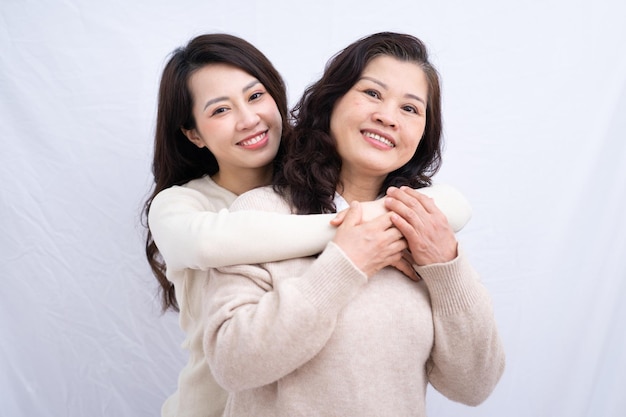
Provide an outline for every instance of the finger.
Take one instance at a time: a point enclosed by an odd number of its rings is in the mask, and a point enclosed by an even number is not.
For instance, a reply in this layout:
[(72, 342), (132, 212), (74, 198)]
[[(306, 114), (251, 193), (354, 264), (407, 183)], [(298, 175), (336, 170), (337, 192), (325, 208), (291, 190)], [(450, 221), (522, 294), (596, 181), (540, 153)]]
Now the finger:
[(375, 218), (369, 221), (369, 224), (372, 229), (381, 230), (386, 230), (394, 227), (392, 220), (391, 222), (391, 218), (392, 212), (387, 212), (382, 214)]
[(417, 279), (417, 275), (413, 268), (408, 265), (407, 264), (402, 258), (401, 260), (393, 264), (392, 266), (397, 269), (412, 280), (416, 280)]
[(408, 243), (405, 238), (400, 238), (389, 242), (386, 246), (387, 250), (389, 254), (393, 254), (398, 253), (404, 251), (408, 249)]
[(387, 194), (391, 197), (395, 198), (403, 203), (408, 207), (413, 209), (417, 209), (422, 207), (422, 203), (430, 199), (430, 198), (416, 191), (409, 187), (404, 186), (400, 188), (393, 187), (389, 187)]
[(402, 202), (410, 208), (419, 213), (426, 213), (430, 214), (441, 213), (435, 202), (428, 194), (429, 188), (415, 189), (405, 186), (399, 187), (401, 188), (391, 187), (387, 190), (387, 195), (397, 199)]
[(353, 201), (350, 205), (350, 209), (348, 210), (343, 222), (343, 224), (350, 226), (355, 226), (361, 223), (362, 217), (362, 209), (358, 201)]
[(338, 213), (337, 214), (330, 222), (331, 225), (337, 227), (342, 224), (347, 214), (348, 210), (349, 209), (345, 209)]
[(472, 213), (472, 208), (468, 200), (456, 189), (450, 185), (438, 183), (428, 187), (421, 188), (416, 191), (432, 198), (435, 206), (443, 213), (455, 232), (460, 231), (467, 223), (471, 219)]
[(417, 242), (420, 236), (416, 228), (403, 217), (395, 213), (391, 215), (391, 220), (394, 225), (408, 242)]
[(420, 214), (420, 219), (425, 223), (438, 224), (440, 228), (443, 226), (448, 227), (450, 225), (446, 216), (439, 208), (436, 204), (433, 198), (429, 197), (427, 194), (423, 194), (420, 190), (415, 190), (409, 187), (402, 187), (401, 190), (412, 196), (420, 202), (424, 214)]
[[(388, 239), (384, 241), (380, 241), (378, 248), (377, 254), (381, 259), (388, 258), (395, 258), (400, 259), (402, 256), (404, 251), (408, 250), (408, 242), (404, 239), (400, 239), (390, 240)], [(387, 263), (387, 264), (391, 264), (391, 261)], [(394, 263), (397, 260), (393, 260)]]
[(409, 196), (417, 200), (422, 206), (426, 212), (431, 213), (436, 213), (440, 211), (435, 202), (433, 198), (427, 193), (428, 188), (419, 189), (415, 189), (408, 187), (404, 186), (400, 188), (402, 192), (403, 191)]
[(410, 251), (410, 247), (409, 249), (405, 250), (402, 255), (403, 257), (409, 264), (413, 265), (415, 262)]
[[(402, 217), (409, 223), (415, 227), (423, 227), (424, 224), (428, 216), (428, 214), (415, 199), (413, 203), (407, 200), (406, 196), (401, 196), (400, 194), (396, 194), (392, 197), (387, 197), (385, 200), (385, 207), (394, 213)], [(415, 204), (412, 207), (406, 204)], [(405, 201), (396, 198), (396, 196), (401, 198)]]
[(395, 262), (392, 266), (393, 266), (405, 275), (412, 280), (417, 282), (421, 279), (412, 266), (412, 264), (406, 260), (403, 256), (399, 261)]

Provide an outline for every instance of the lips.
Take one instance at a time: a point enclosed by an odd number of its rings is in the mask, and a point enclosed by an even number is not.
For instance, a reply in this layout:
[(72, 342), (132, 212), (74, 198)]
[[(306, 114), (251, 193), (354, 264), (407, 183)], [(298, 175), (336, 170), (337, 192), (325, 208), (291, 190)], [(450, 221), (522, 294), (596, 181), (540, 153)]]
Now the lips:
[(393, 148), (396, 146), (393, 140), (376, 133), (369, 131), (362, 131), (362, 134), (367, 137), (374, 140), (379, 142), (391, 148)]

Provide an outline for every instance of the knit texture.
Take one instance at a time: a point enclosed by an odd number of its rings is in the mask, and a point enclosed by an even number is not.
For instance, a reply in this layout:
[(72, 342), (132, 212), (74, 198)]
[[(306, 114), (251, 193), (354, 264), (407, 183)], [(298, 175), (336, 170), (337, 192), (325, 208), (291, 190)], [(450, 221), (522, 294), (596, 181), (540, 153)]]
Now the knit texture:
[[(163, 417), (216, 417), (222, 414), (227, 396), (226, 392), (215, 381), (206, 362), (202, 347), (202, 337), (204, 329), (204, 318), (202, 314), (202, 291), (209, 277), (208, 272), (212, 267), (247, 262), (255, 262), (304, 256), (319, 253), (334, 235), (334, 228), (328, 225), (333, 215), (305, 216), (289, 216), (267, 212), (249, 212), (229, 213), (227, 208), (238, 196), (219, 186), (207, 176), (192, 181), (182, 186), (174, 186), (159, 193), (152, 202), (148, 220), (155, 242), (167, 265), (167, 278), (174, 284), (179, 308), (179, 323), (186, 336), (182, 346), (189, 354), (188, 362), (179, 374), (177, 390), (164, 402), (161, 412)], [(271, 233), (276, 239), (273, 245), (258, 245), (259, 241), (265, 240)], [(303, 234), (308, 239), (300, 239)]]
[[(229, 393), (225, 416), (425, 416), (425, 390), (428, 383), (453, 400), (472, 405), (480, 403), (491, 393), (503, 371), (504, 353), (497, 331), (489, 296), (462, 251), (452, 262), (416, 268), (424, 281), (415, 283), (393, 268), (385, 268), (368, 280), (351, 262), (337, 245), (331, 242), (319, 257), (308, 257), (268, 263), (224, 267), (213, 270), (204, 291), (206, 322), (204, 346), (208, 361), (216, 379)], [(246, 193), (236, 201), (231, 210), (263, 210), (289, 214), (290, 207), (268, 187)], [(258, 245), (272, 245), (273, 241), (265, 240)]]

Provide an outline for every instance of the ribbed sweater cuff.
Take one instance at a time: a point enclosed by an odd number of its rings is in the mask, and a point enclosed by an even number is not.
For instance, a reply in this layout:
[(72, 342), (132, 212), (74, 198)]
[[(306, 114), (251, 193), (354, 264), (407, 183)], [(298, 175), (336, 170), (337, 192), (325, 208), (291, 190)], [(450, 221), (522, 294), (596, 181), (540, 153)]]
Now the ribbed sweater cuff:
[(329, 242), (326, 248), (302, 278), (296, 285), (307, 299), (323, 313), (337, 313), (351, 300), (361, 287), (367, 283), (367, 276), (356, 267), (352, 262), (336, 244)]
[(416, 270), (426, 284), (430, 294), (433, 314), (445, 316), (455, 314), (467, 310), (483, 297), (484, 292), (478, 278), (464, 253), (459, 249), (458, 257), (448, 262), (416, 267)]

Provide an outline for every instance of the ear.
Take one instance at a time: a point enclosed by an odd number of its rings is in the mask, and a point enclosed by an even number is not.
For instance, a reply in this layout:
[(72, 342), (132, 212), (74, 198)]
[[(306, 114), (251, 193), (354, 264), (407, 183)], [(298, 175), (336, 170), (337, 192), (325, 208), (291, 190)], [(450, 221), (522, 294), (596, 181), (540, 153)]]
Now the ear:
[(186, 129), (181, 127), (181, 130), (184, 135), (194, 144), (198, 147), (201, 148), (205, 147), (206, 145), (198, 134), (196, 130), (197, 129)]

